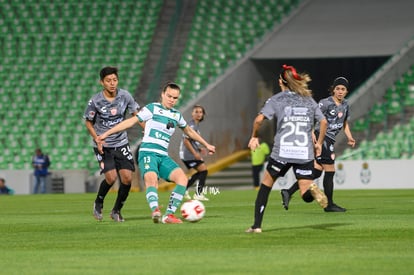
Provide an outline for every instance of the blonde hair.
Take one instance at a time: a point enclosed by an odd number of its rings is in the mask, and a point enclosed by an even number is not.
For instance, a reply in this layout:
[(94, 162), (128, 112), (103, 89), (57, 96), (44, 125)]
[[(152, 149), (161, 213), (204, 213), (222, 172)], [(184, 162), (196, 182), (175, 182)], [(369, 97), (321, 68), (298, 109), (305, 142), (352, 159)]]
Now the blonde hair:
[(305, 97), (310, 97), (312, 96), (312, 92), (308, 87), (308, 83), (312, 80), (308, 74), (306, 73), (297, 73), (295, 68), (292, 66), (283, 65), (282, 68), (283, 69), (280, 75), (280, 77), (284, 85), (289, 88), (289, 90), (298, 94)]

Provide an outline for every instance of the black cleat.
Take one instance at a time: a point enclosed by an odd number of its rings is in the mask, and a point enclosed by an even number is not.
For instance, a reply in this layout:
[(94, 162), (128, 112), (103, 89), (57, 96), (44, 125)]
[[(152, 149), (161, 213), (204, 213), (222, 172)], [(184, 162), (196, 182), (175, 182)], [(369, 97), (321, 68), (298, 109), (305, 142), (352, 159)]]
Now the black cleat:
[(101, 221), (103, 218), (102, 211), (103, 207), (103, 203), (94, 202), (96, 203), (94, 203), (93, 212), (93, 216), (94, 216), (96, 220)]
[(346, 209), (339, 206), (333, 203), (333, 204), (328, 205), (324, 210), (326, 212), (346, 212)]
[(280, 193), (281, 193), (282, 200), (282, 204), (286, 211), (287, 209), (288, 211), (288, 208), (291, 196), (290, 195), (287, 189), (281, 189)]

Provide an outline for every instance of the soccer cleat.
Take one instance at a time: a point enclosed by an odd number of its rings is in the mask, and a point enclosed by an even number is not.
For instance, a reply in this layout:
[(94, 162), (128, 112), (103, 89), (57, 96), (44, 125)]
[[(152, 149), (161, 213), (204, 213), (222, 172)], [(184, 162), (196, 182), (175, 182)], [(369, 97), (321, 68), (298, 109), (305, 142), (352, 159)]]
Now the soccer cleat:
[(152, 212), (152, 219), (154, 223), (159, 223), (161, 222), (161, 218), (162, 216), (160, 211), (158, 207)]
[(333, 203), (334, 204), (329, 205), (325, 208), (324, 209), (325, 212), (346, 212), (346, 209), (339, 206)]
[(103, 218), (102, 211), (103, 207), (103, 203), (99, 203), (95, 202), (94, 204), (93, 211), (93, 216), (94, 216), (96, 220), (101, 221)]
[(164, 215), (162, 218), (162, 223), (167, 224), (181, 224), (182, 222), (182, 220), (174, 216), (176, 215), (172, 214), (167, 214), (169, 215)]
[(208, 198), (203, 195), (205, 194), (199, 194), (201, 195), (194, 194), (193, 198), (194, 200), (205, 201), (209, 201), (209, 200)]
[(125, 221), (120, 212), (121, 211), (118, 211), (112, 210), (110, 214), (111, 219), (115, 221), (116, 222), (123, 222)]
[(287, 189), (281, 189), (280, 193), (281, 193), (282, 200), (282, 204), (286, 211), (287, 209), (288, 211), (289, 201), (290, 203), (290, 198), (291, 198), (289, 193)]
[(321, 207), (325, 209), (327, 207), (328, 203), (327, 197), (326, 196), (318, 187), (315, 183), (312, 183), (309, 187), (309, 189), (313, 197), (318, 203)]
[(184, 195), (184, 199), (189, 200), (191, 200), (191, 197), (188, 190), (187, 190)]
[(247, 233), (262, 233), (262, 229), (260, 228), (254, 228), (250, 227), (246, 230), (244, 231)]

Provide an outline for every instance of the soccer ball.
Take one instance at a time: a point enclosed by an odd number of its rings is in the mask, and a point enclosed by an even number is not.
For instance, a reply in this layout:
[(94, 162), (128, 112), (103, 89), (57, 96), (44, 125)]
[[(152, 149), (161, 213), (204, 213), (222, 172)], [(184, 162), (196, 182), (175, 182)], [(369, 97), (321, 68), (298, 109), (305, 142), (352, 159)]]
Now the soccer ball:
[(205, 207), (202, 202), (201, 202), (197, 200), (190, 200), (183, 203), (180, 210), (181, 212), (182, 217), (186, 220), (190, 222), (196, 222), (200, 220), (204, 217), (205, 213)]

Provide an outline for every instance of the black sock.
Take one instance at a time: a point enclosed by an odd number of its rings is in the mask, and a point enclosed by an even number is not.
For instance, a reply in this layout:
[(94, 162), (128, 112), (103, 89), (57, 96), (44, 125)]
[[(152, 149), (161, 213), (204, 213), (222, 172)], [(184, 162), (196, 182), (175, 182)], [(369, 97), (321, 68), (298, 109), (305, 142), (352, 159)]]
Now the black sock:
[(252, 226), (253, 230), (255, 228), (261, 228), (261, 226), (265, 209), (267, 204), (269, 195), (271, 190), (271, 188), (266, 186), (263, 184), (261, 184), (259, 189), (255, 203), (254, 221), (254, 225)]
[(103, 203), (105, 197), (112, 186), (107, 183), (105, 179), (101, 182), (101, 183), (99, 188), (97, 196), (95, 202), (102, 203)]
[(333, 203), (333, 194), (334, 184), (333, 180), (335, 172), (325, 172), (325, 173), (323, 181), (324, 192), (328, 199), (328, 205), (332, 205)]
[(186, 189), (188, 190), (194, 183), (199, 177), (199, 173), (201, 172), (196, 172), (198, 173), (193, 174), (190, 178), (187, 183)]
[(292, 196), (298, 189), (299, 191), (299, 186), (297, 181), (288, 189), (287, 190), (290, 196)]
[(131, 184), (124, 184), (120, 182), (120, 184), (117, 197), (113, 210), (118, 211), (120, 211), (122, 208), (129, 194), (130, 188), (131, 188)]
[(202, 194), (203, 192), (203, 187), (204, 189), (206, 179), (208, 172), (206, 169), (205, 171), (201, 171), (197, 174), (199, 174), (198, 178), (199, 180), (197, 186), (197, 191), (196, 191), (198, 195)]

